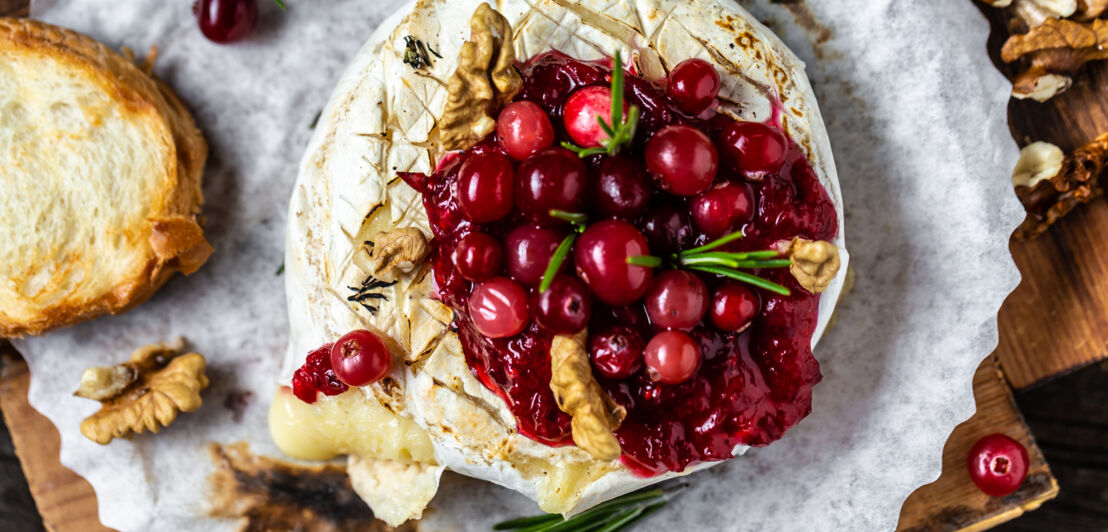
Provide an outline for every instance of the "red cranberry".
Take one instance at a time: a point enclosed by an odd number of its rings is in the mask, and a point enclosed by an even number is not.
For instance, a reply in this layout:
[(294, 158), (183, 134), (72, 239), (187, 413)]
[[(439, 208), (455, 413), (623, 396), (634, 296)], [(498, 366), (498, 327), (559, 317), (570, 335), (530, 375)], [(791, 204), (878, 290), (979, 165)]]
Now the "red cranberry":
[(609, 326), (591, 335), (589, 341), (589, 351), (594, 369), (603, 376), (612, 379), (626, 379), (641, 369), (643, 365), (643, 351), (645, 347), (645, 341), (640, 334), (629, 327), (623, 326)]
[[(605, 86), (588, 86), (574, 92), (567, 100), (564, 106), (563, 115), (564, 126), (569, 137), (577, 144), (583, 147), (593, 147), (600, 146), (602, 140), (608, 137), (598, 123), (598, 117), (603, 119), (606, 123), (611, 121), (612, 107), (610, 88)], [(628, 107), (625, 101), (624, 106), (624, 114)]]
[(530, 285), (538, 283), (541, 279), (547, 267), (552, 256), (564, 237), (551, 230), (529, 225), (523, 225), (516, 228), (506, 237), (507, 269), (510, 276), (518, 282)]
[(726, 126), (720, 135), (719, 144), (724, 163), (732, 169), (749, 175), (758, 176), (778, 170), (785, 162), (789, 147), (788, 139), (780, 129), (760, 122), (736, 122)]
[(748, 185), (744, 184), (726, 183), (712, 188), (698, 196), (690, 203), (692, 217), (698, 229), (710, 238), (718, 238), (731, 233), (737, 229), (740, 224), (751, 221), (754, 213), (753, 200), (753, 193)]
[(466, 218), (476, 223), (489, 223), (500, 219), (510, 213), (514, 205), (513, 194), (514, 171), (510, 160), (499, 152), (488, 152), (474, 155), (464, 162), (459, 169), (458, 186), (458, 203)]
[(341, 337), (333, 346), (330, 353), (331, 364), (337, 377), (345, 383), (351, 386), (363, 386), (378, 381), (388, 373), (391, 356), (387, 346), (380, 337), (366, 330), (354, 330)]
[(531, 308), (537, 323), (554, 334), (574, 334), (586, 328), (591, 312), (591, 296), (587, 287), (577, 278), (566, 275), (558, 275), (545, 292), (533, 291), (531, 301)]
[(1010, 495), (1018, 489), (1027, 475), (1029, 464), (1029, 458), (1026, 448), (1017, 441), (1005, 435), (997, 433), (983, 437), (971, 448), (967, 461), (970, 477), (980, 490), (989, 496), (998, 497)]
[(560, 210), (572, 212), (580, 212), (583, 206), (584, 194), (587, 184), (587, 171), (585, 165), (577, 155), (570, 151), (560, 147), (552, 147), (538, 152), (521, 165), (516, 186), (516, 202), (521, 212), (530, 219), (538, 223), (563, 223), (549, 215), (551, 210)]
[(479, 333), (489, 338), (504, 338), (516, 335), (524, 330), (530, 320), (526, 290), (516, 282), (504, 277), (497, 277), (480, 284), (471, 293), (468, 308), (472, 320)]
[(649, 376), (652, 380), (670, 384), (678, 384), (686, 381), (695, 373), (700, 361), (700, 352), (699, 347), (689, 335), (680, 331), (665, 331), (655, 335), (647, 345), (644, 351), (644, 359)]
[(539, 150), (550, 146), (554, 143), (555, 135), (552, 125), (548, 116), (538, 104), (528, 101), (518, 101), (510, 104), (501, 111), (497, 121), (497, 132), (501, 145), (510, 156), (516, 160), (523, 161)]
[(674, 205), (665, 204), (652, 209), (642, 224), (645, 235), (648, 239), (650, 248), (659, 253), (670, 253), (688, 249), (692, 244), (695, 238), (691, 220), (687, 211)]
[(702, 132), (690, 126), (678, 125), (670, 125), (657, 132), (648, 142), (645, 149), (646, 164), (648, 169), (658, 182), (662, 189), (679, 196), (692, 196), (700, 193), (710, 187), (716, 176), (718, 165), (718, 155), (709, 138)]
[(620, 155), (612, 157), (606, 157), (600, 162), (594, 183), (593, 202), (594, 208), (604, 215), (631, 219), (645, 211), (653, 188), (644, 167), (638, 160)]
[(258, 11), (256, 0), (198, 0), (193, 5), (193, 13), (197, 18), (200, 29), (204, 36), (214, 42), (222, 44), (231, 43), (245, 39), (255, 28), (258, 16)]
[(476, 282), (488, 280), (499, 273), (503, 264), (503, 252), (500, 245), (493, 237), (481, 232), (472, 232), (459, 239), (455, 251), (455, 264), (460, 274), (467, 280)]
[(717, 288), (713, 295), (710, 311), (710, 318), (713, 325), (721, 331), (735, 333), (740, 332), (749, 327), (759, 310), (759, 300), (755, 292), (749, 286), (733, 281), (727, 281)]
[(332, 368), (331, 359), (332, 344), (327, 344), (309, 353), (304, 364), (294, 372), (292, 380), (292, 388), (294, 395), (305, 403), (312, 404), (317, 400), (317, 394), (321, 392), (328, 396), (338, 395), (348, 390), (349, 386), (340, 380)]
[(708, 307), (708, 293), (706, 285), (698, 276), (691, 272), (682, 270), (668, 270), (656, 276), (652, 285), (646, 295), (645, 306), (650, 319), (658, 328), (689, 329), (700, 323)]
[(628, 305), (640, 299), (645, 293), (652, 277), (652, 269), (627, 263), (628, 257), (651, 255), (645, 237), (631, 224), (618, 220), (607, 220), (589, 226), (577, 241), (575, 248), (575, 259), (579, 275), (600, 300), (611, 305)]
[(692, 58), (681, 62), (669, 74), (666, 92), (670, 99), (683, 111), (692, 115), (697, 115), (707, 109), (715, 99), (719, 91), (721, 82), (720, 77), (714, 66), (704, 60)]

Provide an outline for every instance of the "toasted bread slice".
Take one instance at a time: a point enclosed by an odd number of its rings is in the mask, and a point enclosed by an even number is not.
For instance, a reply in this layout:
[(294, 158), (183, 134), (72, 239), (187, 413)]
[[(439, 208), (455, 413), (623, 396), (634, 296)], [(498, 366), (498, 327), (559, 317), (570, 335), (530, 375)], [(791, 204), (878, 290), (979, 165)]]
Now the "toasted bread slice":
[(0, 338), (34, 334), (106, 313), (119, 313), (145, 300), (175, 272), (191, 273), (204, 263), (212, 251), (199, 224), (202, 171), (208, 147), (185, 106), (168, 87), (123, 56), (86, 36), (36, 21), (0, 18)]

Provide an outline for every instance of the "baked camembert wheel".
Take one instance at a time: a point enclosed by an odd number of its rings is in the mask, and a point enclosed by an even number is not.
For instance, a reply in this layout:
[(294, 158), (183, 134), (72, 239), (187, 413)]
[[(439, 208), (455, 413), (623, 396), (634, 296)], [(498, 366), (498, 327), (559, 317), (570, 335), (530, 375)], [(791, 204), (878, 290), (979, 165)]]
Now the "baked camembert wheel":
[(691, 472), (776, 440), (811, 411), (811, 393), (821, 374), (811, 351), (834, 307), (846, 268), (839, 189), (827, 137), (802, 65), (770, 32), (737, 6), (712, 2), (503, 1), (495, 10), (485, 3), (425, 0), (381, 26), (343, 77), (307, 152), (291, 203), (286, 259), (291, 338), (284, 384), (271, 407), (270, 424), (276, 443), (292, 457), (317, 460), (348, 454), (352, 483), (378, 516), (393, 525), (421, 515), (445, 469), (498, 483), (534, 498), (546, 512), (569, 514), (655, 482)]

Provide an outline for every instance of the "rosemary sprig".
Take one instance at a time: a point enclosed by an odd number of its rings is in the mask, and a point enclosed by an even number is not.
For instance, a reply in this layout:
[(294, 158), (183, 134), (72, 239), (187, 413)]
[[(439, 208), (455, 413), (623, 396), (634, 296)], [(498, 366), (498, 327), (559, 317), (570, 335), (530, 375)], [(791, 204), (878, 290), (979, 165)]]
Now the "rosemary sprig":
[[(782, 295), (790, 295), (789, 289), (777, 283), (740, 270), (754, 270), (784, 268), (791, 266), (791, 261), (782, 257), (778, 251), (766, 250), (743, 252), (732, 252), (714, 251), (721, 247), (744, 237), (743, 231), (737, 231), (701, 246), (673, 254), (669, 260), (674, 266), (724, 276)], [(665, 261), (661, 257), (647, 256), (633, 256), (626, 259), (628, 264), (652, 268), (660, 267)]]
[(285, 4), (282, 0), (274, 0), (274, 1), (279, 8), (283, 11), (287, 10), (287, 6)]
[(632, 104), (626, 114), (626, 120), (623, 112), (624, 100), (624, 74), (621, 52), (617, 51), (613, 57), (613, 67), (610, 86), (611, 98), (611, 110), (610, 121), (606, 121), (603, 117), (597, 116), (598, 124), (608, 137), (600, 140), (602, 146), (586, 148), (577, 146), (569, 142), (561, 142), (562, 146), (576, 153), (583, 158), (595, 155), (606, 154), (613, 156), (617, 154), (623, 146), (631, 143), (635, 136), (641, 115), (641, 108)]
[(545, 292), (550, 286), (559, 272), (574, 243), (578, 236), (578, 232), (574, 232), (566, 236), (556, 249), (548, 264), (541, 281), (539, 289), (540, 293)]
[(669, 499), (686, 485), (682, 484), (670, 489), (657, 488), (640, 490), (605, 502), (567, 520), (556, 514), (546, 514), (509, 520), (494, 525), (493, 530), (502, 531), (511, 530), (517, 532), (615, 532), (624, 530), (635, 522), (649, 515), (668, 503)]
[(690, 266), (689, 269), (711, 273), (731, 278), (738, 281), (747, 283), (765, 290), (787, 296), (791, 293), (788, 288), (773, 282), (748, 273), (725, 267), (715, 266)]
[(578, 236), (584, 232), (588, 218), (587, 214), (551, 209), (548, 214), (553, 218), (569, 222), (573, 225), (573, 231), (570, 235), (566, 236), (556, 249), (550, 260), (541, 280), (539, 288), (540, 293), (544, 292), (549, 288), (560, 271), (563, 263), (568, 256)]

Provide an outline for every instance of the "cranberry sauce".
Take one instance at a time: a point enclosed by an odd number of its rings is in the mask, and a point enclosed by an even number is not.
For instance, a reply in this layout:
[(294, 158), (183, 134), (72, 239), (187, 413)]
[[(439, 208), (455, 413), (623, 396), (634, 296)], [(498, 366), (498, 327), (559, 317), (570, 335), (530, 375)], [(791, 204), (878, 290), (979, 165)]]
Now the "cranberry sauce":
[[(635, 372), (625, 379), (611, 379), (594, 370), (600, 384), (629, 414), (616, 433), (623, 450), (622, 462), (643, 477), (684, 469), (691, 464), (730, 458), (735, 445), (764, 445), (772, 442), (811, 411), (811, 389), (822, 378), (810, 346), (817, 319), (819, 296), (803, 290), (785, 268), (752, 272), (790, 288), (790, 297), (755, 289), (760, 306), (751, 326), (737, 333), (721, 332), (706, 318), (688, 333), (700, 346), (700, 365), (691, 378), (679, 384), (656, 383), (638, 363)], [(458, 202), (459, 167), (474, 156), (503, 151), (494, 135), (458, 156), (443, 163), (433, 175), (401, 174), (404, 179), (422, 193), (435, 239), (431, 258), (439, 298), (455, 311), (455, 322), (471, 372), (486, 386), (504, 399), (517, 420), (520, 434), (550, 445), (572, 444), (569, 416), (559, 410), (549, 386), (551, 334), (532, 322), (521, 333), (505, 338), (489, 338), (477, 331), (467, 310), (473, 283), (463, 278), (455, 264), (453, 252), (460, 238), (478, 229), (503, 243), (510, 230), (528, 222), (517, 210), (493, 223), (475, 224), (467, 219)], [(797, 236), (815, 240), (832, 240), (838, 232), (836, 209), (799, 147), (789, 140), (788, 156), (779, 170), (752, 180), (721, 164), (716, 183), (730, 182), (750, 187), (755, 207), (752, 220), (742, 227), (747, 237), (726, 246), (727, 251), (763, 250)], [(517, 99), (535, 102), (549, 115), (559, 142), (567, 138), (561, 115), (564, 102), (572, 92), (584, 86), (609, 84), (610, 68), (601, 63), (580, 62), (558, 52), (548, 52), (519, 66), (525, 84)], [(718, 114), (707, 120), (688, 116), (668, 100), (663, 86), (630, 74), (625, 81), (627, 103), (638, 106), (643, 112), (636, 140), (623, 155), (642, 161), (645, 142), (661, 128), (675, 124), (690, 125), (715, 139), (732, 119)], [(652, 254), (660, 256), (711, 241), (690, 221), (690, 199), (653, 190), (646, 213), (629, 221), (647, 236)], [(613, 307), (595, 302), (588, 328), (590, 332), (622, 326), (641, 333), (648, 340), (655, 332), (641, 300), (629, 306)], [(710, 293), (724, 281), (714, 276), (700, 274)], [(593, 179), (602, 156), (594, 156), (586, 161)], [(591, 223), (603, 219), (597, 212), (588, 211)], [(572, 253), (562, 271), (573, 272)], [(568, 235), (568, 226), (555, 229)]]

